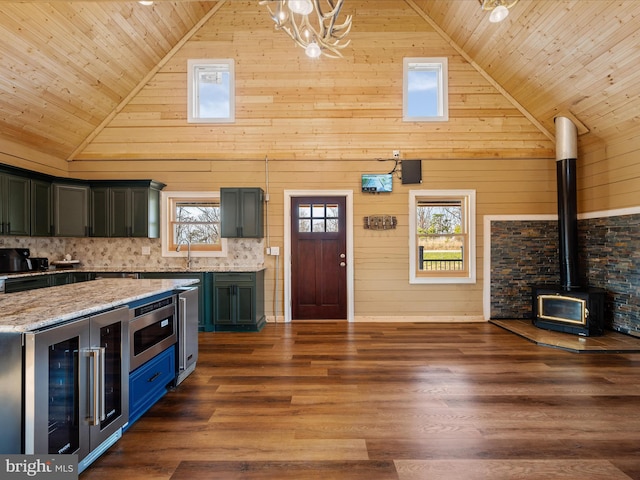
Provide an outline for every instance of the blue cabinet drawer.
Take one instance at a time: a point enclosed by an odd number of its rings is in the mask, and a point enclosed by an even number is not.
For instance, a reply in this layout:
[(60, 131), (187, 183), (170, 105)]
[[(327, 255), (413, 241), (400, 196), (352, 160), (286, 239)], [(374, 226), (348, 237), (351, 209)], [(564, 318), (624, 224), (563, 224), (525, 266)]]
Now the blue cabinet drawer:
[(171, 346), (132, 372), (129, 378), (129, 393), (130, 399), (129, 426), (132, 424), (154, 404), (167, 392), (167, 386), (175, 380), (176, 373), (175, 366), (175, 347)]

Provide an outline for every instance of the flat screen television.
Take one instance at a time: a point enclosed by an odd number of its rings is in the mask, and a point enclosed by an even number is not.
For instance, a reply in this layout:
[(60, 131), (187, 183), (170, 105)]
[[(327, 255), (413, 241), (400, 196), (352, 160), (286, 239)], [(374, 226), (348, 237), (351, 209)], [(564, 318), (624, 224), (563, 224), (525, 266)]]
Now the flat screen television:
[(392, 192), (393, 183), (392, 180), (392, 174), (362, 174), (362, 192), (367, 193), (387, 193)]

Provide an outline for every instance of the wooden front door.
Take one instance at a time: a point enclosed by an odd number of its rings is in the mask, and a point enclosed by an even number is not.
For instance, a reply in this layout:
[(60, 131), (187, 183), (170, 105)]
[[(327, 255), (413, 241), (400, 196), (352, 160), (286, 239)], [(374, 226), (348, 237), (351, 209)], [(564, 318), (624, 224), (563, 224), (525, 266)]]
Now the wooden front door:
[(347, 319), (346, 221), (346, 197), (293, 197), (291, 207), (291, 255), (292, 319)]

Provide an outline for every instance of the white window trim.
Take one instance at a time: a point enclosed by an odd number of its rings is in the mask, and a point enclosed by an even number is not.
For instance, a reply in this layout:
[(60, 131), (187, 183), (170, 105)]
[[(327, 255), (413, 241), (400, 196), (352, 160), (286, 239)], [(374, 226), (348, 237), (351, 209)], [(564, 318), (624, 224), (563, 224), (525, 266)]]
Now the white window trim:
[[(235, 68), (233, 59), (190, 59), (187, 61), (188, 87), (188, 123), (231, 123), (235, 122)], [(196, 77), (194, 74), (195, 67), (205, 65), (219, 65), (221, 64), (227, 65), (229, 69), (230, 80), (229, 81), (229, 116), (220, 118), (202, 118), (194, 116), (195, 102), (195, 85)]]
[[(412, 122), (437, 122), (448, 121), (449, 117), (448, 98), (448, 61), (447, 57), (407, 57), (403, 59), (403, 121)], [(429, 116), (421, 117), (408, 115), (409, 98), (408, 91), (408, 72), (410, 63), (436, 64), (440, 66), (439, 71), (439, 87), (438, 91), (439, 105), (439, 114), (435, 116)]]
[[(178, 252), (171, 248), (169, 248), (171, 232), (170, 233), (171, 223), (170, 219), (171, 209), (170, 205), (173, 199), (185, 199), (220, 200), (220, 192), (189, 192), (161, 191), (161, 217), (164, 223), (161, 229), (161, 235), (162, 257), (187, 257), (187, 252), (185, 248)], [(228, 254), (227, 238), (221, 238), (221, 250), (215, 251), (191, 251), (191, 257), (226, 257)]]
[[(476, 190), (410, 190), (409, 195), (409, 268), (410, 272), (409, 284), (431, 284), (476, 283), (476, 239), (475, 198)], [(469, 256), (468, 275), (463, 277), (457, 276), (446, 277), (441, 275), (435, 276), (418, 276), (416, 271), (417, 261), (417, 248), (416, 241), (417, 219), (416, 211), (419, 198), (438, 197), (455, 197), (468, 197), (468, 205), (467, 218), (468, 224)]]

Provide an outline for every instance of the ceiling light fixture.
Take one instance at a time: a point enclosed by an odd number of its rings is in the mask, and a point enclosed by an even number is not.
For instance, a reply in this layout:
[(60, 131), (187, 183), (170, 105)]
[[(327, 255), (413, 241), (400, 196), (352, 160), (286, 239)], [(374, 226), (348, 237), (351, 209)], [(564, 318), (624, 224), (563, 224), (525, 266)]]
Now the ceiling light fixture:
[(328, 11), (324, 11), (320, 0), (261, 0), (258, 4), (266, 6), (275, 24), (276, 30), (282, 30), (304, 49), (307, 55), (312, 58), (317, 58), (322, 55), (333, 58), (342, 58), (341, 50), (349, 44), (350, 40), (343, 41), (351, 28), (352, 15), (347, 15), (344, 22), (340, 24), (335, 23), (345, 0), (323, 0), (328, 6)]
[(490, 22), (495, 23), (503, 21), (507, 17), (509, 13), (509, 9), (515, 5), (519, 0), (478, 0), (480, 4), (482, 9), (491, 12), (489, 18)]
[(145, 6), (149, 6), (153, 5), (154, 2), (150, 0), (139, 0), (138, 3)]

